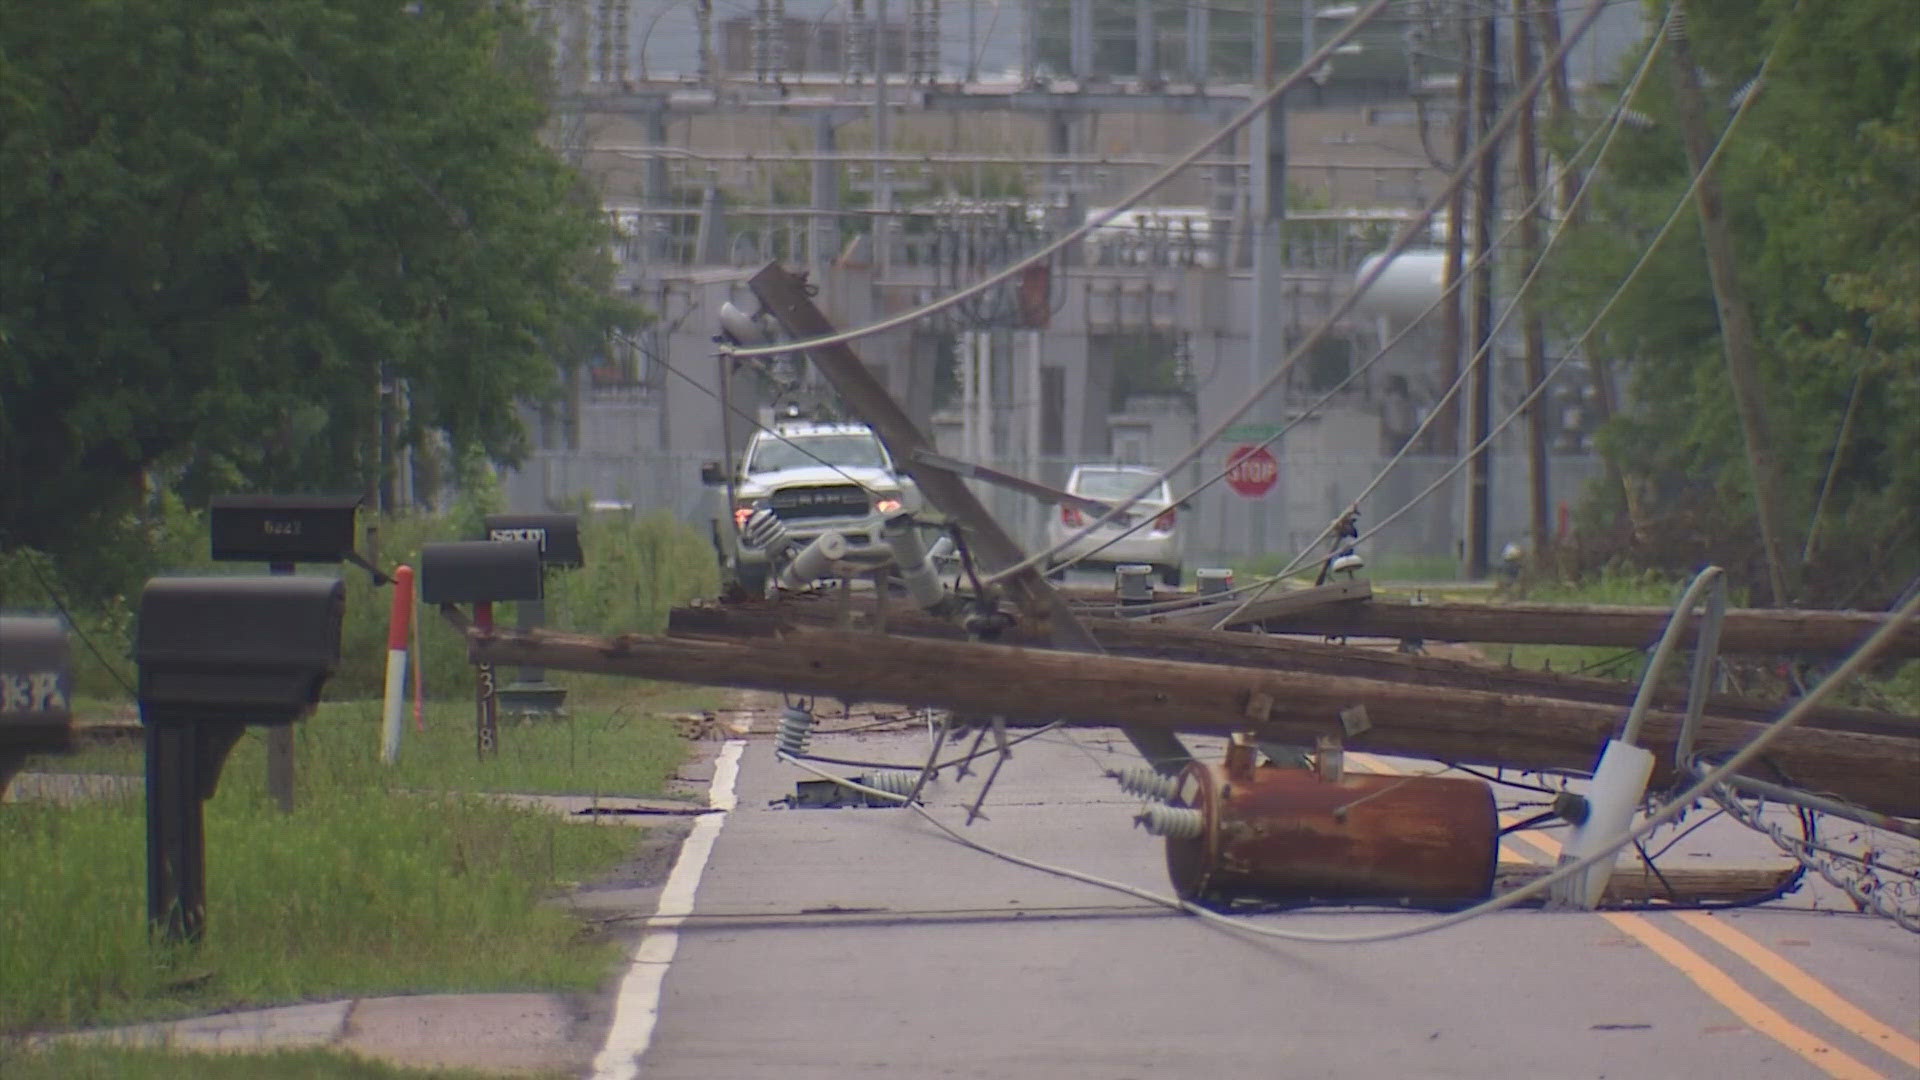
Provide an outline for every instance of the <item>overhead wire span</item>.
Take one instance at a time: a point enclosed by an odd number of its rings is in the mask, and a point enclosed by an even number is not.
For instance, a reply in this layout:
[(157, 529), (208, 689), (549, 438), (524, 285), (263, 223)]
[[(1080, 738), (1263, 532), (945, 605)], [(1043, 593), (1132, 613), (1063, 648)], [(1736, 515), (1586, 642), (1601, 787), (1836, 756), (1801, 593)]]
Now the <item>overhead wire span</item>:
[(1525, 885), (1471, 907), (1414, 925), (1352, 934), (1323, 934), (1264, 926), (1215, 912), (1201, 905), (1114, 880), (1006, 852), (966, 836), (938, 818), (920, 804), (792, 759), (786, 760), (829, 781), (908, 807), (956, 843), (1010, 863), (1092, 885), (1191, 914), (1222, 928), (1252, 936), (1306, 944), (1372, 944), (1408, 938), (1448, 928), (1526, 902), (1603, 861), (1611, 863), (1617, 852), (1675, 819), (1722, 782), (1754, 763), (1776, 739), (1799, 723), (1833, 691), (1872, 664), (1920, 609), (1920, 594), (1910, 598), (1832, 672), (1740, 750), (1712, 770), (1697, 774), (1697, 780), (1626, 832), (1610, 838), (1585, 857), (1567, 861)]
[[(1412, 509), (1449, 480), (1476, 455), (1486, 448), (1539, 398), (1557, 375), (1597, 331), (1673, 229), (1692, 201), (1702, 178), (1710, 173), (1730, 141), (1732, 135), (1759, 96), (1765, 77), (1778, 53), (1778, 38), (1751, 83), (1752, 90), (1742, 98), (1702, 167), (1693, 177), (1669, 216), (1650, 241), (1640, 257), (1589, 324), (1565, 349), (1562, 358), (1553, 365), (1537, 385), (1478, 442), (1435, 480), (1359, 536), (1355, 543), (1368, 539)], [(1368, 486), (1362, 494), (1370, 493), (1385, 478), (1384, 470)], [(1522, 289), (1531, 283), (1534, 275), (1530, 275)], [(1309, 551), (1296, 557), (1297, 564)]]
[[(1399, 345), (1425, 317), (1456, 295), (1470, 277), (1471, 272), (1493, 256), (1506, 239), (1521, 227), (1521, 217), (1534, 213), (1553, 193), (1551, 187), (1541, 186), (1530, 203), (1505, 226), (1493, 243), (1467, 263), (1432, 302), (1339, 382), (1254, 445), (1258, 449), (1266, 449), (1315, 413)], [(1615, 102), (1606, 117), (1569, 156), (1569, 163), (1581, 161), (1597, 140), (1601, 143), (1588, 169), (1597, 168), (1612, 145), (1628, 107), (1648, 73), (1665, 35), (1657, 35), (1640, 65)], [(1382, 471), (1391, 470), (1409, 451), (1443, 411), (1439, 408), (1456, 393), (1487, 349), (1483, 345)], [(1095, 555), (1146, 526), (1152, 519), (1141, 519), (1099, 545), (1054, 564), (1054, 569), (1066, 568)], [(1255, 600), (1299, 566), (1299, 559), (1275, 575), (1216, 595), (1214, 599), (1251, 592)], [(1178, 506), (1229, 476), (1232, 466), (1226, 466), (1172, 501)], [(1558, 222), (1544, 244), (1534, 265), (1539, 267), (1554, 248), (1573, 218), (1569, 212)], [(1520, 294), (1514, 295), (1494, 326), (1494, 333), (1504, 326), (1520, 303)], [(1569, 211), (1584, 201), (1589, 186), (1584, 185), (1576, 190)], [(1323, 541), (1332, 529), (1329, 525), (1308, 546), (1309, 550)], [(1045, 555), (1055, 554), (1063, 545), (1057, 545)]]
[(1118, 517), (1219, 440), (1291, 371), (1293, 366), (1324, 339), (1335, 323), (1349, 312), (1426, 225), (1521, 116), (1523, 108), (1532, 109), (1532, 99), (1545, 84), (1550, 72), (1577, 44), (1599, 16), (1603, 0), (1591, 0), (1576, 25), (1528, 82), (1517, 90), (1512, 101), (1441, 186), (1440, 192), (1402, 225), (1369, 270), (1361, 274), (1342, 300), (1312, 329), (1257, 387), (1174, 461), (1128, 497), (1065, 538), (995, 573), (990, 580), (997, 581), (1025, 572), (1089, 536)]
[[(823, 466), (832, 470), (847, 481), (871, 494), (877, 494), (874, 489), (839, 466), (821, 457), (776, 429), (761, 422), (758, 417), (728, 402), (725, 407), (735, 416), (746, 421), (756, 429), (769, 435)], [(704, 394), (718, 401), (722, 398), (718, 392), (704, 385), (660, 355), (651, 355), (649, 359)], [(638, 348), (641, 344), (626, 334), (616, 331), (614, 336)]]
[[(1349, 503), (1357, 508), (1389, 475), (1439, 418), (1479, 365), (1485, 362), (1500, 330), (1505, 327), (1540, 273), (1573, 219), (1571, 212), (1558, 221), (1513, 296), (1491, 328), (1486, 341), (1478, 347), (1469, 360), (1404, 443)], [(1666, 28), (1671, 25), (1677, 7), (1670, 5), (1659, 29), (1652, 35), (1648, 48), (1602, 129), (1607, 133), (1592, 162), (1595, 167), (1604, 159), (1621, 129), (1629, 106), (1651, 70), (1654, 60), (1667, 39)], [(1563, 355), (1517, 407), (1506, 415), (1483, 442), (1459, 456), (1441, 481), (1451, 476), (1529, 407), (1560, 372), (1598, 324), (1599, 319), (1571, 346), (1563, 350)], [(1333, 532), (1331, 522), (1281, 569), (1214, 627), (1222, 628), (1273, 585), (1309, 561), (1317, 547)], [(1425, 492), (1354, 539), (1356, 544), (1374, 535), (1429, 493)], [(1582, 184), (1575, 192), (1569, 211), (1584, 202), (1592, 184)], [(1622, 282), (1613, 299), (1621, 295), (1645, 262), (1644, 257)], [(1722, 136), (1722, 146), (1733, 125), (1732, 120)], [(1656, 246), (1665, 233), (1664, 228), (1652, 243)], [(1437, 489), (1438, 483), (1427, 491)]]
[(723, 351), (742, 359), (772, 356), (787, 352), (843, 344), (912, 324), (988, 291), (1093, 233), (1196, 163), (1225, 140), (1262, 113), (1279, 98), (1310, 78), (1339, 48), (1391, 5), (1394, 0), (1371, 0), (1317, 50), (1286, 77), (1253, 98), (1241, 112), (1109, 208), (1019, 260), (969, 286), (905, 312), (859, 327), (792, 343), (746, 348), (730, 347)]

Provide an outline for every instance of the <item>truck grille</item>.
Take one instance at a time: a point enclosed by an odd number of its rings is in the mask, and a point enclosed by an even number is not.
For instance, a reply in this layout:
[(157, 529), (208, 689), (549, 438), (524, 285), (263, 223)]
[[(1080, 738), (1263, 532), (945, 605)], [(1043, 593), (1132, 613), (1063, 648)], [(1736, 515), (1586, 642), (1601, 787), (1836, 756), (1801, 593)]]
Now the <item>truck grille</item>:
[(784, 520), (839, 517), (865, 517), (870, 511), (869, 497), (865, 489), (852, 485), (787, 488), (773, 492), (766, 502), (775, 515)]

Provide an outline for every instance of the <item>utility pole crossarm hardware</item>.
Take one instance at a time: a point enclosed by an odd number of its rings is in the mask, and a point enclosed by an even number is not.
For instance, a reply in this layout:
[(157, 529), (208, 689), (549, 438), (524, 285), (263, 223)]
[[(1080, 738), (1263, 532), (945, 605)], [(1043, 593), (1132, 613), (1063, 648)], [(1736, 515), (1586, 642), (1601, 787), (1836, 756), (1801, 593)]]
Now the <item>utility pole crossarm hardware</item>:
[[(872, 428), (893, 459), (913, 476), (928, 500), (968, 531), (971, 549), (990, 568), (1007, 568), (1022, 562), (1025, 556), (1013, 539), (958, 476), (938, 468), (916, 465), (920, 452), (934, 450), (931, 442), (845, 342), (810, 350), (809, 355), (848, 406)], [(748, 283), (752, 292), (790, 333), (803, 340), (831, 335), (836, 329), (813, 302), (805, 278), (787, 272), (776, 261), (761, 269)], [(1024, 613), (1049, 625), (1055, 644), (1064, 649), (1098, 654), (1104, 650), (1035, 567), (1030, 567), (1008, 580)], [(1166, 773), (1176, 772), (1193, 758), (1175, 734), (1164, 728), (1146, 728), (1122, 723), (1122, 731), (1153, 767)]]

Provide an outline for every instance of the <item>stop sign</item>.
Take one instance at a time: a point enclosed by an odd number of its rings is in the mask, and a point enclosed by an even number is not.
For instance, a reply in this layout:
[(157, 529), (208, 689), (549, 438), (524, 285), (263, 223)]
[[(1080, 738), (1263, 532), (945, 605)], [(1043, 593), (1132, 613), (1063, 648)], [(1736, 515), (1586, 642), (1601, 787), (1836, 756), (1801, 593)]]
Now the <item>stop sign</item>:
[(1227, 455), (1228, 470), (1225, 477), (1228, 486), (1238, 494), (1247, 498), (1260, 498), (1272, 489), (1277, 479), (1278, 465), (1272, 454), (1263, 446), (1249, 444), (1236, 447)]

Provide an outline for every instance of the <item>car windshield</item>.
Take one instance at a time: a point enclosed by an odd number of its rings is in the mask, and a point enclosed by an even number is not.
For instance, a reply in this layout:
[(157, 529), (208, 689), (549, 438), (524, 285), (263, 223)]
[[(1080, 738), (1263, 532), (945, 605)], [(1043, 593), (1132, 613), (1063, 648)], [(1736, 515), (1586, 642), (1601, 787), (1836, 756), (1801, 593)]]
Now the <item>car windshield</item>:
[(844, 467), (885, 468), (886, 464), (878, 439), (871, 434), (847, 433), (843, 434), (792, 436), (783, 439), (770, 436), (758, 442), (754, 448), (747, 466), (748, 473), (762, 473), (822, 465)]
[[(1116, 469), (1082, 469), (1076, 474), (1070, 489), (1072, 493), (1095, 499), (1122, 501), (1137, 492), (1152, 478), (1153, 474), (1139, 471)], [(1166, 503), (1170, 501), (1166, 484), (1162, 482), (1141, 500), (1148, 502)]]

